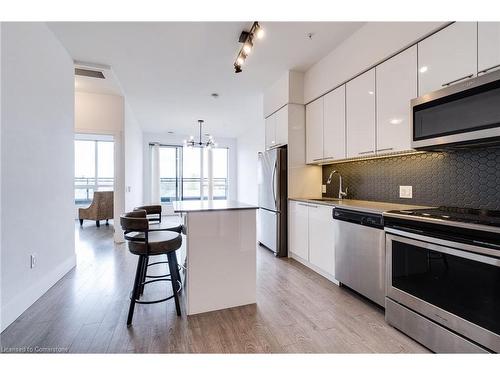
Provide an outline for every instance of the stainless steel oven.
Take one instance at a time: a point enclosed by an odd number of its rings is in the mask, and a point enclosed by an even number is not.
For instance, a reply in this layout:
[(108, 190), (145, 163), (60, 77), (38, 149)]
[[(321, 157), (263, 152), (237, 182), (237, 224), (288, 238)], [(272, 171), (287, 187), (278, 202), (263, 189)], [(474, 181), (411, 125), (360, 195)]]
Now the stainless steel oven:
[(427, 236), (424, 232), (400, 230), (397, 226), (386, 228), (386, 318), (388, 322), (405, 332), (436, 352), (478, 352), (487, 351), (500, 352), (500, 250), (493, 247), (481, 246)]
[(460, 82), (431, 93), (426, 94), (411, 101), (412, 114), (411, 118), (412, 126), (412, 148), (417, 149), (436, 149), (484, 144), (500, 144), (500, 70)]

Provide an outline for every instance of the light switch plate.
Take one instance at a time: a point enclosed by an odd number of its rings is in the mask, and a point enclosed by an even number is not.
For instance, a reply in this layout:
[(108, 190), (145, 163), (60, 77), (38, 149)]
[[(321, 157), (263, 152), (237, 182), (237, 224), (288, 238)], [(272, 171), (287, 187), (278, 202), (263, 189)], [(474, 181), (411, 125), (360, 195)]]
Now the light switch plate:
[(412, 186), (399, 186), (399, 197), (402, 198), (412, 198)]
[(326, 193), (326, 185), (322, 185), (322, 193)]

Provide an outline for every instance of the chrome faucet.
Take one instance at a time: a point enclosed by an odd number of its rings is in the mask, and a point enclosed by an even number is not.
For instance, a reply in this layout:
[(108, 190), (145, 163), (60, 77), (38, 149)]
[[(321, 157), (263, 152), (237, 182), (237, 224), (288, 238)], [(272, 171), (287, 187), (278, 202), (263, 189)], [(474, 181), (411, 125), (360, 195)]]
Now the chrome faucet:
[(327, 183), (329, 185), (331, 183), (333, 174), (337, 173), (339, 176), (339, 186), (338, 199), (344, 199), (342, 198), (347, 196), (348, 187), (345, 191), (346, 192), (342, 191), (342, 177), (340, 173), (336, 170), (333, 170), (330, 174), (328, 178)]

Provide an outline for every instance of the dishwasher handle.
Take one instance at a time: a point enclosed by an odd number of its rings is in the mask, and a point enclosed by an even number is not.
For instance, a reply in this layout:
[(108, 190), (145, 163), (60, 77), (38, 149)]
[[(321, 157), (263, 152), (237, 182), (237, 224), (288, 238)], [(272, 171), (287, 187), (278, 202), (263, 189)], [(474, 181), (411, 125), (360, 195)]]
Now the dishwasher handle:
[(352, 223), (360, 225), (382, 229), (384, 228), (383, 218), (382, 214), (369, 213), (365, 212), (351, 210), (340, 208), (333, 208), (332, 213), (333, 219)]

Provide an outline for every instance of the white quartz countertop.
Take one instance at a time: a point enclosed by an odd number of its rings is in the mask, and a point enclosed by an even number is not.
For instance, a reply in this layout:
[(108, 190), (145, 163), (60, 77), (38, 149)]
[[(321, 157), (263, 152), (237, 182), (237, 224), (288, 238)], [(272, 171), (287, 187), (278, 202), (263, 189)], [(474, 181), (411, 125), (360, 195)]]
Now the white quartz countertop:
[(172, 202), (174, 211), (175, 213), (192, 212), (213, 211), (232, 210), (257, 209), (257, 206), (251, 205), (245, 203), (232, 200), (194, 200), (192, 201), (176, 201)]
[(409, 210), (425, 208), (430, 208), (427, 206), (410, 205), (371, 201), (358, 200), (344, 199), (340, 200), (334, 199), (321, 200), (309, 199), (296, 198), (288, 200), (298, 201), (307, 203), (311, 204), (315, 204), (328, 205), (334, 207), (350, 209), (354, 210), (381, 214), (388, 211), (397, 210)]

